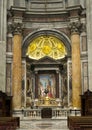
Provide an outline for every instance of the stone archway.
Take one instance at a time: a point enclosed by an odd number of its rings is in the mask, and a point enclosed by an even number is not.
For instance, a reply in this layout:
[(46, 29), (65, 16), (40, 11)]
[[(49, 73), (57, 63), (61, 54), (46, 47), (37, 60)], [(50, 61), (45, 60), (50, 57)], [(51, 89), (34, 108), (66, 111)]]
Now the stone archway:
[[(34, 65), (38, 67), (37, 69), (35, 66), (35, 75), (29, 70), (27, 71), (30, 71), (31, 75), (28, 75), (30, 76), (25, 78), (30, 79), (32, 80), (29, 81), (32, 87), (28, 90), (32, 91), (31, 96), (33, 98), (38, 98), (38, 87), (36, 87), (34, 90), (33, 86), (38, 86), (37, 84), (38, 82), (38, 74), (39, 66), (38, 68), (39, 64), (41, 67), (41, 63), (40, 61), (35, 59), (36, 60), (31, 59), (26, 56), (26, 52), (29, 45), (30, 45), (30, 41), (31, 43), (35, 38), (46, 35), (47, 36), (52, 36), (57, 38), (63, 42), (65, 47), (67, 48), (67, 56), (71, 55), (70, 54), (71, 47), (70, 45), (70, 41), (69, 39), (65, 34), (55, 30), (47, 30), (43, 29), (45, 30), (39, 30), (30, 34), (25, 38), (23, 43), (22, 46), (22, 56), (27, 60), (25, 61), (29, 64), (29, 68), (28, 66), (29, 69), (31, 65), (31, 68), (33, 64)], [(57, 90), (56, 94), (56, 98), (64, 98), (64, 94), (63, 96), (58, 93), (60, 93), (59, 89), (60, 91), (60, 82), (62, 82), (62, 81), (59, 81), (60, 75), (60, 73), (57, 73), (60, 71), (62, 64), (66, 63), (67, 62), (66, 57), (65, 58), (61, 60), (61, 58), (58, 64), (59, 68), (58, 66), (59, 69), (54, 70), (56, 69), (53, 66), (53, 70), (57, 71), (56, 72), (57, 83), (56, 85), (58, 86), (56, 92)], [(46, 68), (48, 72), (49, 71), (50, 71), (51, 67), (52, 69), (52, 64), (50, 67), (51, 61), (49, 63), (50, 68), (49, 66), (48, 68), (48, 61), (47, 61), (43, 63), (45, 65), (45, 69), (44, 67), (43, 72)], [(64, 74), (62, 77), (62, 80), (64, 81), (67, 77), (65, 78)], [(35, 91), (37, 95), (36, 96), (32, 96)], [(65, 88), (63, 88), (62, 91), (65, 91)], [(30, 97), (30, 95), (28, 99), (29, 101)], [(27, 102), (30, 104), (30, 101)], [(35, 82), (33, 83), (30, 82)], [(57, 63), (57, 60), (56, 61)]]
[(47, 29), (39, 29), (41, 30), (37, 30), (31, 33), (26, 37), (25, 38), (22, 45), (22, 56), (25, 57), (26, 55), (26, 51), (28, 46), (32, 40), (40, 36), (47, 35), (45, 36), (51, 35), (56, 37), (62, 41), (66, 47), (68, 52), (68, 55), (70, 55), (71, 49), (71, 42), (67, 35), (64, 34), (64, 33), (54, 29), (51, 30)]

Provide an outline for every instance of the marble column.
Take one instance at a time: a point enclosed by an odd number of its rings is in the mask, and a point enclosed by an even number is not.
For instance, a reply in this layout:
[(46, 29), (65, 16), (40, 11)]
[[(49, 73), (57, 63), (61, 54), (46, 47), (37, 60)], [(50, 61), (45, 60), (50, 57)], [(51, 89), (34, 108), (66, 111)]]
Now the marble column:
[(80, 108), (81, 106), (81, 101), (80, 97), (82, 88), (81, 87), (81, 67), (80, 52), (80, 37), (79, 33), (80, 23), (78, 22), (75, 22), (71, 23), (71, 39), (72, 53), (72, 104), (73, 108)]
[(21, 54), (21, 49), (22, 37), (21, 30), (22, 32), (21, 25), (22, 24), (16, 24), (14, 25), (14, 29), (13, 44), (13, 60), (12, 69), (13, 67), (12, 73), (13, 71), (12, 76), (12, 87), (13, 99), (12, 103), (13, 107), (13, 110), (20, 110), (21, 108), (21, 85), (22, 81), (21, 83), (22, 78), (21, 80), (22, 76), (22, 69)]

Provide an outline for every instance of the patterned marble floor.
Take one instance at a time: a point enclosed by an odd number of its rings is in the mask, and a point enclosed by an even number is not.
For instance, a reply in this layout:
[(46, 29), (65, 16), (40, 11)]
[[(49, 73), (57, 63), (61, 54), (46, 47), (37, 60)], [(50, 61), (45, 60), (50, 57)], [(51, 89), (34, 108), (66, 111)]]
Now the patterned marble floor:
[(16, 130), (44, 130), (42, 129), (47, 130), (69, 130), (67, 127), (67, 121), (65, 120), (60, 120), (59, 118), (59, 120), (45, 119), (41, 120), (43, 119), (39, 120), (22, 120), (20, 123), (20, 128)]

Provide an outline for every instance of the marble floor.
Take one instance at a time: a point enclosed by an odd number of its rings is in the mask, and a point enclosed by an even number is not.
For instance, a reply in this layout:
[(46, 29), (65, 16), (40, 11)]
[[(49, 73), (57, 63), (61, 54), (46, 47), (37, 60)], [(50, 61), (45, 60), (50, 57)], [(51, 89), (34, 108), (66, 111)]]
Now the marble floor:
[(24, 120), (20, 121), (20, 128), (16, 130), (44, 130), (42, 129), (47, 130), (69, 130), (67, 127), (67, 121), (64, 119), (57, 119), (55, 120), (54, 118), (54, 120), (46, 118), (47, 119), (35, 120)]

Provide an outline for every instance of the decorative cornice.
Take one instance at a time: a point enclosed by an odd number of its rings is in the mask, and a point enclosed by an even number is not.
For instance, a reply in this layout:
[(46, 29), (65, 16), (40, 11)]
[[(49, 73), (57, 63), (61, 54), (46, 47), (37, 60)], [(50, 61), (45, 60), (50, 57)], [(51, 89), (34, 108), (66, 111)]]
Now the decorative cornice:
[(69, 11), (79, 10), (83, 10), (82, 6), (80, 5), (75, 5), (73, 6), (69, 6), (65, 8)]
[(14, 11), (18, 11), (19, 13), (19, 11), (23, 12), (27, 9), (24, 7), (11, 6), (10, 10), (13, 12)]

